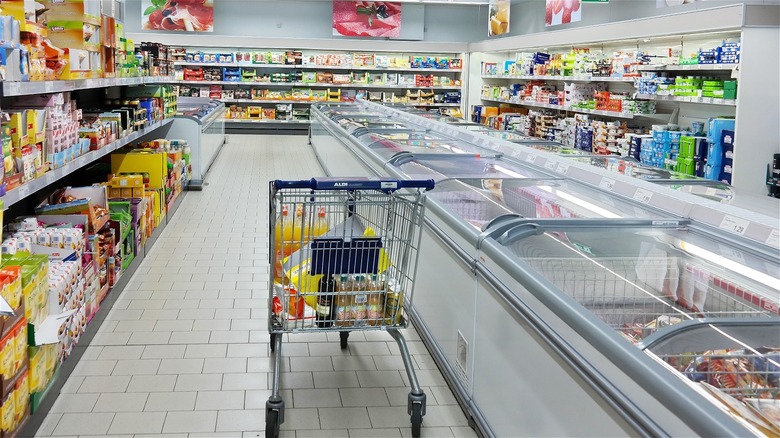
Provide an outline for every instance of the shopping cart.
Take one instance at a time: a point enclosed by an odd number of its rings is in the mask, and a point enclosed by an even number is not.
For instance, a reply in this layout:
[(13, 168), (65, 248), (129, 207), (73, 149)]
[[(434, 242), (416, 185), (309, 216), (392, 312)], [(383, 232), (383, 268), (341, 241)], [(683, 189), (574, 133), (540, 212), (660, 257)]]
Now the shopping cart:
[(411, 306), (423, 215), (423, 192), (434, 188), (434, 180), (406, 181), (382, 179), (337, 179), (330, 178), (298, 181), (270, 181), (270, 260), (272, 271), (269, 298), (269, 327), (271, 352), (275, 354), (272, 393), (266, 404), (266, 437), (276, 437), (284, 420), (284, 402), (279, 394), (282, 345), (282, 334), (292, 333), (336, 331), (340, 333), (340, 348), (347, 349), (349, 332), (361, 330), (386, 330), (398, 344), (411, 388), (408, 398), (408, 406), (413, 436), (418, 437), (426, 407), (426, 396), (419, 385), (404, 337), (398, 330), (408, 325), (402, 307)]

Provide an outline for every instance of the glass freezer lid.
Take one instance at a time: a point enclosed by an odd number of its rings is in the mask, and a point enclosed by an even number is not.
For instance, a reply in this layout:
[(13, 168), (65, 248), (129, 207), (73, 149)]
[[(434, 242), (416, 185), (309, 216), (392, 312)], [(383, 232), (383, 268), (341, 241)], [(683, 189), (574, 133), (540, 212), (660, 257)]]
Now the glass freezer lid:
[(450, 155), (437, 157), (421, 155), (409, 155), (396, 158), (391, 163), (405, 174), (413, 178), (423, 177), (430, 178), (432, 174), (438, 175), (438, 180), (447, 179), (477, 179), (481, 180), (498, 179), (556, 179), (547, 174), (528, 168), (515, 166), (500, 157), (494, 156), (485, 156), (474, 154), (453, 155), (450, 151)]
[[(546, 219), (571, 219), (574, 223), (578, 219), (616, 219), (621, 218), (644, 219), (657, 219), (662, 218), (659, 213), (615, 198), (574, 182), (552, 177), (532, 178), (523, 178), (521, 172), (526, 171), (508, 164), (497, 169), (486, 169), (486, 177), (462, 177), (437, 181), (436, 189), (425, 196), (436, 201), (481, 231), (487, 223), (501, 215), (518, 215), (523, 218)], [(414, 168), (402, 168), (403, 173), (431, 177), (431, 168), (413, 162)], [(512, 175), (509, 179), (490, 178), (504, 173)]]
[(434, 140), (412, 139), (384, 139), (377, 134), (368, 134), (360, 140), (373, 139), (377, 140), (367, 146), (378, 154), (388, 159), (400, 152), (408, 152), (418, 154), (493, 154), (492, 151), (466, 143), (455, 140)]
[(370, 144), (374, 141), (390, 140), (395, 141), (411, 140), (430, 141), (446, 141), (451, 139), (429, 131), (403, 131), (395, 133), (379, 132), (370, 132), (357, 136), (362, 140)]
[(682, 228), (636, 227), (612, 225), (601, 228), (577, 228), (576, 221), (570, 226), (544, 227), (542, 234), (526, 233), (516, 239), (509, 237), (510, 233), (498, 240), (511, 255), (526, 262), (541, 275), (631, 342), (637, 343), (657, 330), (683, 322), (703, 318), (777, 318), (780, 301), (780, 261), (729, 246), (713, 237)]

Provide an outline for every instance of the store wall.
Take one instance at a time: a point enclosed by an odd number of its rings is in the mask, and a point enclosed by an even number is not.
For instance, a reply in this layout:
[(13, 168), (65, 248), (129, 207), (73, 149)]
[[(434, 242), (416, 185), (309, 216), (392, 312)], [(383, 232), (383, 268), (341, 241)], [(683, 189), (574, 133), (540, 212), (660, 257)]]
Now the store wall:
[[(321, 39), (344, 38), (332, 36), (331, 26), (332, 6), (331, 1), (261, 0), (215, 0), (214, 36), (247, 36), (277, 38), (316, 38)], [(446, 42), (466, 42), (484, 39), (487, 35), (485, 24), (486, 7), (454, 5), (424, 5), (404, 3), (402, 13), (403, 19), (401, 39)], [(127, 33), (145, 32), (141, 27), (141, 0), (126, 0), (125, 29)]]
[[(778, 0), (706, 0), (678, 6), (663, 8), (656, 8), (656, 0), (611, 0), (607, 3), (591, 3), (583, 4), (582, 18), (580, 22), (559, 26), (545, 27), (544, 21), (545, 13), (545, 0), (514, 0), (511, 5), (510, 26), (510, 33), (497, 38), (550, 31), (622, 21), (654, 16), (678, 13), (699, 9), (703, 9), (743, 3), (748, 4), (778, 4)], [(487, 10), (481, 10), (481, 20), (484, 24), (487, 19)], [(665, 33), (663, 29), (659, 29), (659, 33)], [(479, 38), (483, 40), (487, 38)]]

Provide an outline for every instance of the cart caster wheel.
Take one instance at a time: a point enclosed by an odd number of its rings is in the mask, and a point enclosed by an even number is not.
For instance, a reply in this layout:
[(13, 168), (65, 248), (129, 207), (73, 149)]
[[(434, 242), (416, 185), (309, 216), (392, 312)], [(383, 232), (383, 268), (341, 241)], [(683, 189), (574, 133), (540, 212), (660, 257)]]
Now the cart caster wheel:
[(272, 333), (271, 335), (270, 333), (270, 349), (272, 353), (275, 352), (276, 346), (276, 338), (277, 334)]
[(268, 410), (266, 414), (265, 431), (265, 438), (277, 438), (279, 434), (280, 423), (279, 422), (279, 411), (273, 410)]
[(349, 332), (340, 332), (340, 346), (342, 350), (347, 349), (348, 345), (348, 342)]
[(422, 404), (418, 403), (412, 404), (411, 425), (412, 436), (415, 438), (419, 438), (421, 434), (421, 427), (423, 419), (422, 410)]

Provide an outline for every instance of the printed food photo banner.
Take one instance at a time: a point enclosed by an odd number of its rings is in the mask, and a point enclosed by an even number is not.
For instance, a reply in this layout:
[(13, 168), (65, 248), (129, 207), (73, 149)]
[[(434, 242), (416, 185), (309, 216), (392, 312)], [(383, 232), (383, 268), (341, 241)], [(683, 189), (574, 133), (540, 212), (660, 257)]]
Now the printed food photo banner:
[(398, 2), (364, 1), (348, 1), (334, 0), (333, 5), (333, 36), (392, 38), (400, 38), (402, 13), (402, 4)]
[(178, 31), (193, 32), (213, 32), (214, 10), (214, 0), (142, 0), (142, 21), (144, 30)]
[(582, 9), (581, 0), (546, 0), (545, 23), (546, 27), (565, 24), (581, 21), (581, 13)]
[(489, 36), (493, 36), (507, 34), (509, 31), (510, 7), (510, 0), (490, 0), (489, 6), (488, 31)]

